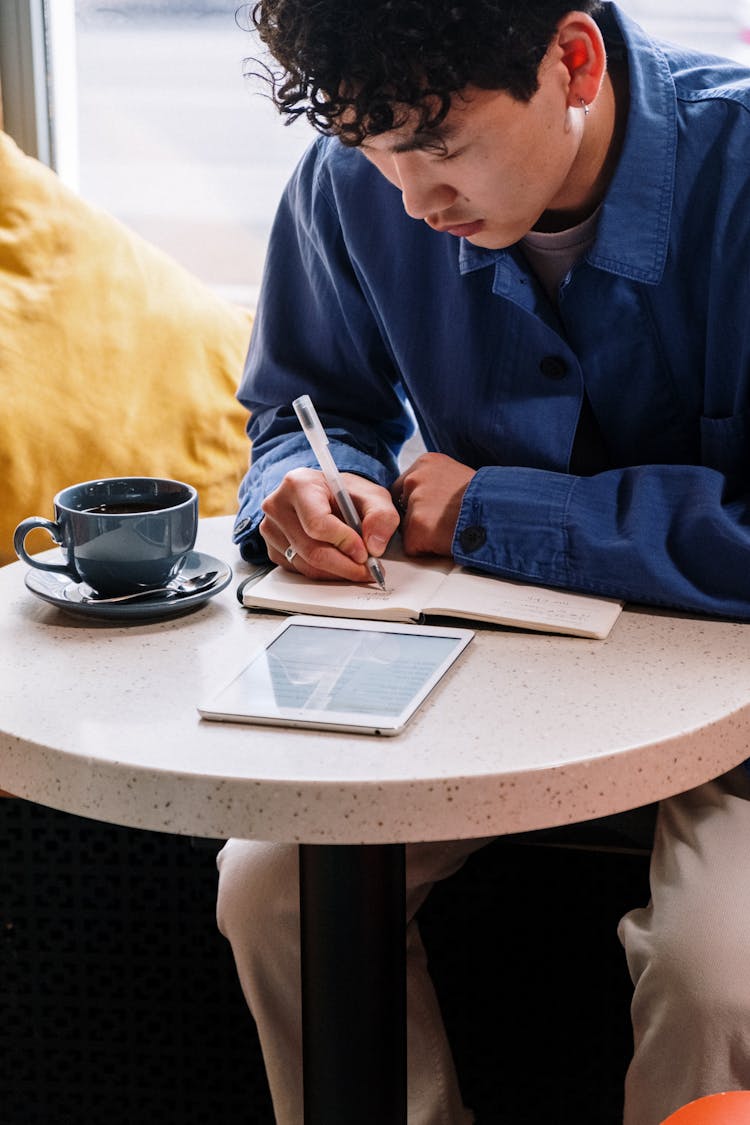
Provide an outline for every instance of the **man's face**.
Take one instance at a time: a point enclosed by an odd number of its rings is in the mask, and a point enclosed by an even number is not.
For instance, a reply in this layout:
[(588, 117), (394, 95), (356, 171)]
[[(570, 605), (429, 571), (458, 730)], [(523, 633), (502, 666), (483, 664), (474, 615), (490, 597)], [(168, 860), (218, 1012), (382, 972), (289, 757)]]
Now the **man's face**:
[(518, 101), (505, 92), (470, 87), (454, 98), (450, 112), (435, 132), (419, 133), (408, 122), (399, 129), (367, 138), (360, 150), (401, 193), (404, 207), (409, 216), (424, 221), (433, 229), (464, 237), (477, 246), (499, 249), (514, 244), (536, 225), (542, 214), (549, 211), (574, 213), (582, 208), (591, 185), (582, 156), (583, 110), (568, 108), (566, 68), (545, 59), (540, 70), (540, 87), (528, 103)]

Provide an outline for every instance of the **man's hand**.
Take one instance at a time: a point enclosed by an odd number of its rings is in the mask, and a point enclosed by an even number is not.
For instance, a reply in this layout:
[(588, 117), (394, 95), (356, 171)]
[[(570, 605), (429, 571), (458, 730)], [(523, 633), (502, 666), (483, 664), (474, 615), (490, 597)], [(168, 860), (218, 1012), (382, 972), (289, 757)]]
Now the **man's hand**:
[[(365, 564), (369, 555), (380, 557), (398, 525), (399, 517), (386, 488), (354, 474), (343, 473), (342, 478), (361, 518), (364, 540), (341, 519), (323, 474), (317, 469), (296, 469), (288, 473), (277, 489), (262, 502), (264, 517), (259, 528), (272, 562), (315, 579), (342, 579), (357, 582), (370, 582), (373, 578)], [(296, 552), (291, 563), (284, 554), (289, 546)]]
[(390, 486), (396, 506), (402, 514), (401, 526), (404, 551), (410, 555), (430, 554), (450, 557), (453, 538), (465, 489), (476, 471), (445, 455), (437, 453), (424, 453)]

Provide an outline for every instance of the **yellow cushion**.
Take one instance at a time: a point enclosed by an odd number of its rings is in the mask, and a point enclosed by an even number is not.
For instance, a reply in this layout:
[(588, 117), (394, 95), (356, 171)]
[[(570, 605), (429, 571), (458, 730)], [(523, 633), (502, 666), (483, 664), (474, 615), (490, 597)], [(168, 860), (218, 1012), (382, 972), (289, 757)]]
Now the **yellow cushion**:
[[(238, 486), (247, 465), (249, 447), (244, 431), (246, 415), (234, 397), (250, 335), (251, 315), (222, 300), (180, 266), (106, 214), (85, 203), (42, 164), (24, 155), (6, 134), (0, 137), (0, 565), (14, 559), (12, 532), (19, 520), (30, 515), (51, 516), (53, 494), (72, 482), (117, 475), (164, 475), (187, 481), (198, 488), (202, 516), (234, 512)], [(28, 540), (29, 550), (50, 547), (49, 537), (36, 531)]]

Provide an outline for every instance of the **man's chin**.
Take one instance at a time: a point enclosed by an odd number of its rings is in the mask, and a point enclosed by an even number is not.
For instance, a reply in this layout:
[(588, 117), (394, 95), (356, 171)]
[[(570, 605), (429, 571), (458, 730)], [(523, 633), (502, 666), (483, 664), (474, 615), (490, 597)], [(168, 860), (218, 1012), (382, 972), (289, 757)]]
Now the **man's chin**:
[(479, 248), (494, 250), (506, 249), (515, 244), (528, 232), (514, 233), (492, 230), (485, 227), (481, 230), (468, 236), (464, 236), (469, 243)]

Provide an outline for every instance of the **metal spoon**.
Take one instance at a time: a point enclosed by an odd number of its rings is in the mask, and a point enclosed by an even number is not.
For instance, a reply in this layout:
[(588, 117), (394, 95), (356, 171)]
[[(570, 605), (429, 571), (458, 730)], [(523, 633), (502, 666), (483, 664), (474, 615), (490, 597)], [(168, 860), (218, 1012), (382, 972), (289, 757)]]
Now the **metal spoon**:
[(165, 594), (171, 597), (180, 597), (192, 595), (212, 585), (218, 576), (218, 570), (213, 570), (187, 578), (174, 577), (162, 587), (145, 589), (117, 596), (107, 597), (98, 595), (94, 590), (87, 586), (78, 589), (81, 602), (100, 604), (111, 604), (134, 600), (141, 598), (149, 598)]

